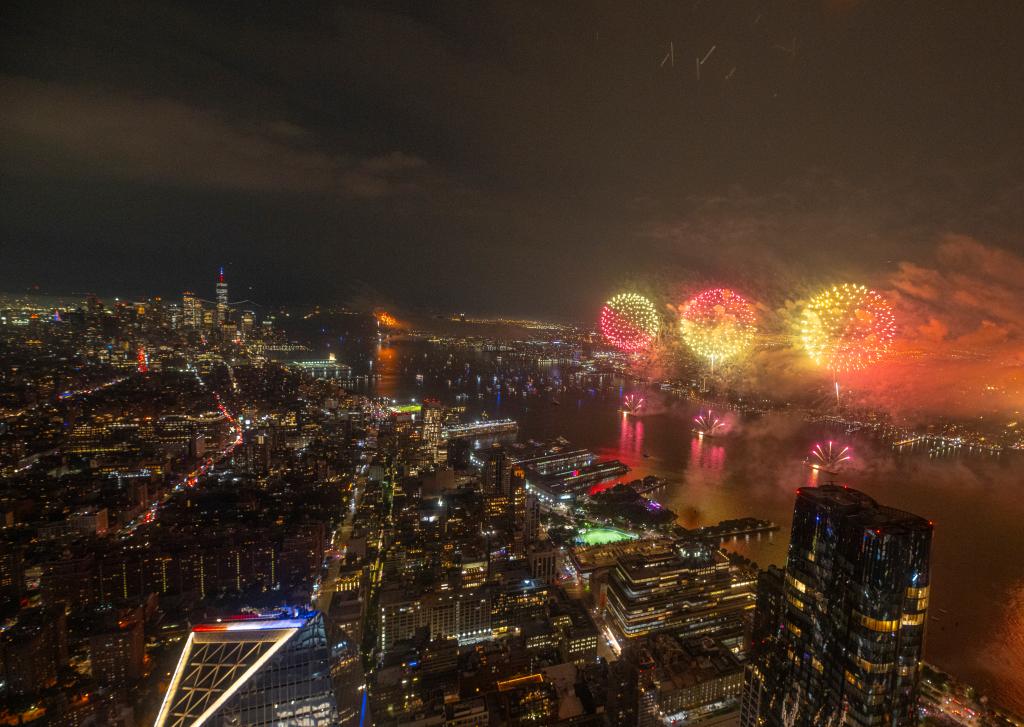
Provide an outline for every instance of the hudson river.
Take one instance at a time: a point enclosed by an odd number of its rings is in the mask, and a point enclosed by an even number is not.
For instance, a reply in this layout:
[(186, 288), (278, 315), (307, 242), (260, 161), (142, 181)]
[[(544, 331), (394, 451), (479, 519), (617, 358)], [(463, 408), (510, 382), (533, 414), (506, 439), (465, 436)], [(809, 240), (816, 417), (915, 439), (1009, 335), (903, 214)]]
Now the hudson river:
[(761, 565), (785, 563), (796, 487), (815, 482), (804, 460), (814, 443), (832, 438), (854, 449), (853, 466), (834, 479), (870, 494), (884, 504), (919, 514), (935, 523), (932, 559), (932, 590), (926, 646), (926, 660), (972, 684), (1012, 710), (1024, 711), (1024, 457), (1012, 452), (1000, 455), (959, 454), (937, 457), (918, 451), (897, 451), (867, 438), (807, 422), (793, 414), (775, 414), (744, 420), (727, 413), (725, 434), (701, 441), (690, 431), (699, 404), (655, 390), (640, 390), (648, 399), (642, 415), (625, 417), (619, 410), (622, 394), (635, 391), (610, 378), (550, 394), (499, 396), (480, 355), (480, 383), (470, 363), (455, 383), (451, 374), (423, 362), (424, 343), (399, 343), (366, 355), (344, 356), (359, 373), (367, 370), (371, 358), (379, 378), (358, 388), (403, 400), (430, 395), (452, 404), (459, 393), (468, 413), (515, 418), (520, 423), (519, 438), (543, 440), (562, 436), (607, 458), (619, 459), (632, 468), (626, 480), (651, 474), (667, 479), (667, 487), (651, 495), (679, 514), (680, 523), (690, 528), (744, 515), (773, 520), (782, 528), (772, 535), (724, 542), (724, 546), (744, 554)]

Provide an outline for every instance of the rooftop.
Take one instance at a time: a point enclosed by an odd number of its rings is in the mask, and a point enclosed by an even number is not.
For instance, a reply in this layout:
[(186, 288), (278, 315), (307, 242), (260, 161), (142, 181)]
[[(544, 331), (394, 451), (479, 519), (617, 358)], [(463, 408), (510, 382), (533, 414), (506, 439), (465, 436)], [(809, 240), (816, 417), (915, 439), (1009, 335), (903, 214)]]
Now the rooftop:
[(830, 485), (823, 485), (816, 487), (803, 487), (798, 490), (798, 502), (802, 500), (809, 501), (820, 508), (846, 510), (849, 516), (861, 520), (864, 526), (870, 528), (889, 528), (896, 527), (911, 530), (932, 529), (932, 522), (917, 515), (882, 505), (866, 494), (846, 486)]

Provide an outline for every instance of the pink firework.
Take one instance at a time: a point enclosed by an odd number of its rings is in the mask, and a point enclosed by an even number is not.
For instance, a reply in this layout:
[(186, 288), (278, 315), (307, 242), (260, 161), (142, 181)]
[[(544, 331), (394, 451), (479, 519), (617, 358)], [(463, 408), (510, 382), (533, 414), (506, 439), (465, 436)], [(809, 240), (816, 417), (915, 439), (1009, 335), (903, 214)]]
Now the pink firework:
[(725, 424), (722, 420), (715, 416), (710, 409), (706, 414), (702, 413), (694, 418), (695, 431), (702, 436), (713, 436), (719, 433), (724, 428)]
[(623, 401), (623, 412), (633, 415), (637, 415), (643, 408), (645, 402), (644, 398), (636, 394), (628, 394)]
[(817, 443), (811, 451), (810, 454), (816, 461), (811, 464), (811, 468), (818, 469), (835, 474), (846, 463), (852, 460), (852, 452), (849, 446), (840, 446), (831, 441), (824, 443)]
[(637, 353), (648, 349), (656, 338), (659, 328), (659, 320), (656, 309), (648, 299), (634, 293), (624, 293), (615, 296), (605, 304), (600, 313), (600, 331), (608, 343), (624, 352)]

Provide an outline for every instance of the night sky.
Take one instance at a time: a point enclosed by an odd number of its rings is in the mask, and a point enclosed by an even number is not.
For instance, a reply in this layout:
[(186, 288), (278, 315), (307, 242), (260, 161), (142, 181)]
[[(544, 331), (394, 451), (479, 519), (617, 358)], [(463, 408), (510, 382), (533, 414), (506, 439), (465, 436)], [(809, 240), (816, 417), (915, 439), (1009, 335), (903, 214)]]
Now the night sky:
[[(233, 295), (266, 303), (354, 301), (423, 310), (522, 313), (561, 319), (590, 318), (601, 301), (623, 287), (681, 296), (697, 282), (728, 283), (781, 308), (814, 286), (854, 277), (895, 292), (913, 275), (948, 276), (959, 245), (1002, 262), (978, 271), (977, 286), (1021, 263), (1024, 198), (1023, 4), (1016, 2), (761, 2), (706, 0), (634, 3), (276, 3), (32, 2), (4, 4), (0, 85), (0, 290), (180, 296), (184, 288), (212, 297), (215, 268), (226, 265)], [(995, 325), (1019, 326), (1012, 311)]]

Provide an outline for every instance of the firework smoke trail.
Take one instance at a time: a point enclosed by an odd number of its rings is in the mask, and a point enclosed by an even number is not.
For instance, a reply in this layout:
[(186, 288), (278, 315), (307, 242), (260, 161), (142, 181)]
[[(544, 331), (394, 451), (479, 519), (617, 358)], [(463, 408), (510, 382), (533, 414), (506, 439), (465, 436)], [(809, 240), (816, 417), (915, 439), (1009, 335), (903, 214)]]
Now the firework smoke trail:
[(648, 299), (635, 293), (623, 293), (615, 296), (605, 304), (600, 313), (600, 331), (608, 343), (622, 351), (630, 353), (638, 353), (649, 348), (656, 338), (660, 325), (656, 309)]
[(801, 341), (812, 362), (832, 371), (838, 407), (840, 400), (838, 373), (859, 371), (882, 359), (891, 349), (896, 331), (895, 317), (891, 307), (879, 293), (857, 284), (842, 284), (823, 291), (810, 300), (803, 312), (801, 323)]
[(716, 363), (735, 358), (741, 355), (752, 345), (756, 331), (756, 316), (753, 306), (744, 298), (728, 288), (714, 288), (703, 291), (689, 299), (682, 308), (680, 316), (680, 332), (685, 342), (695, 354), (710, 361), (712, 375)]

